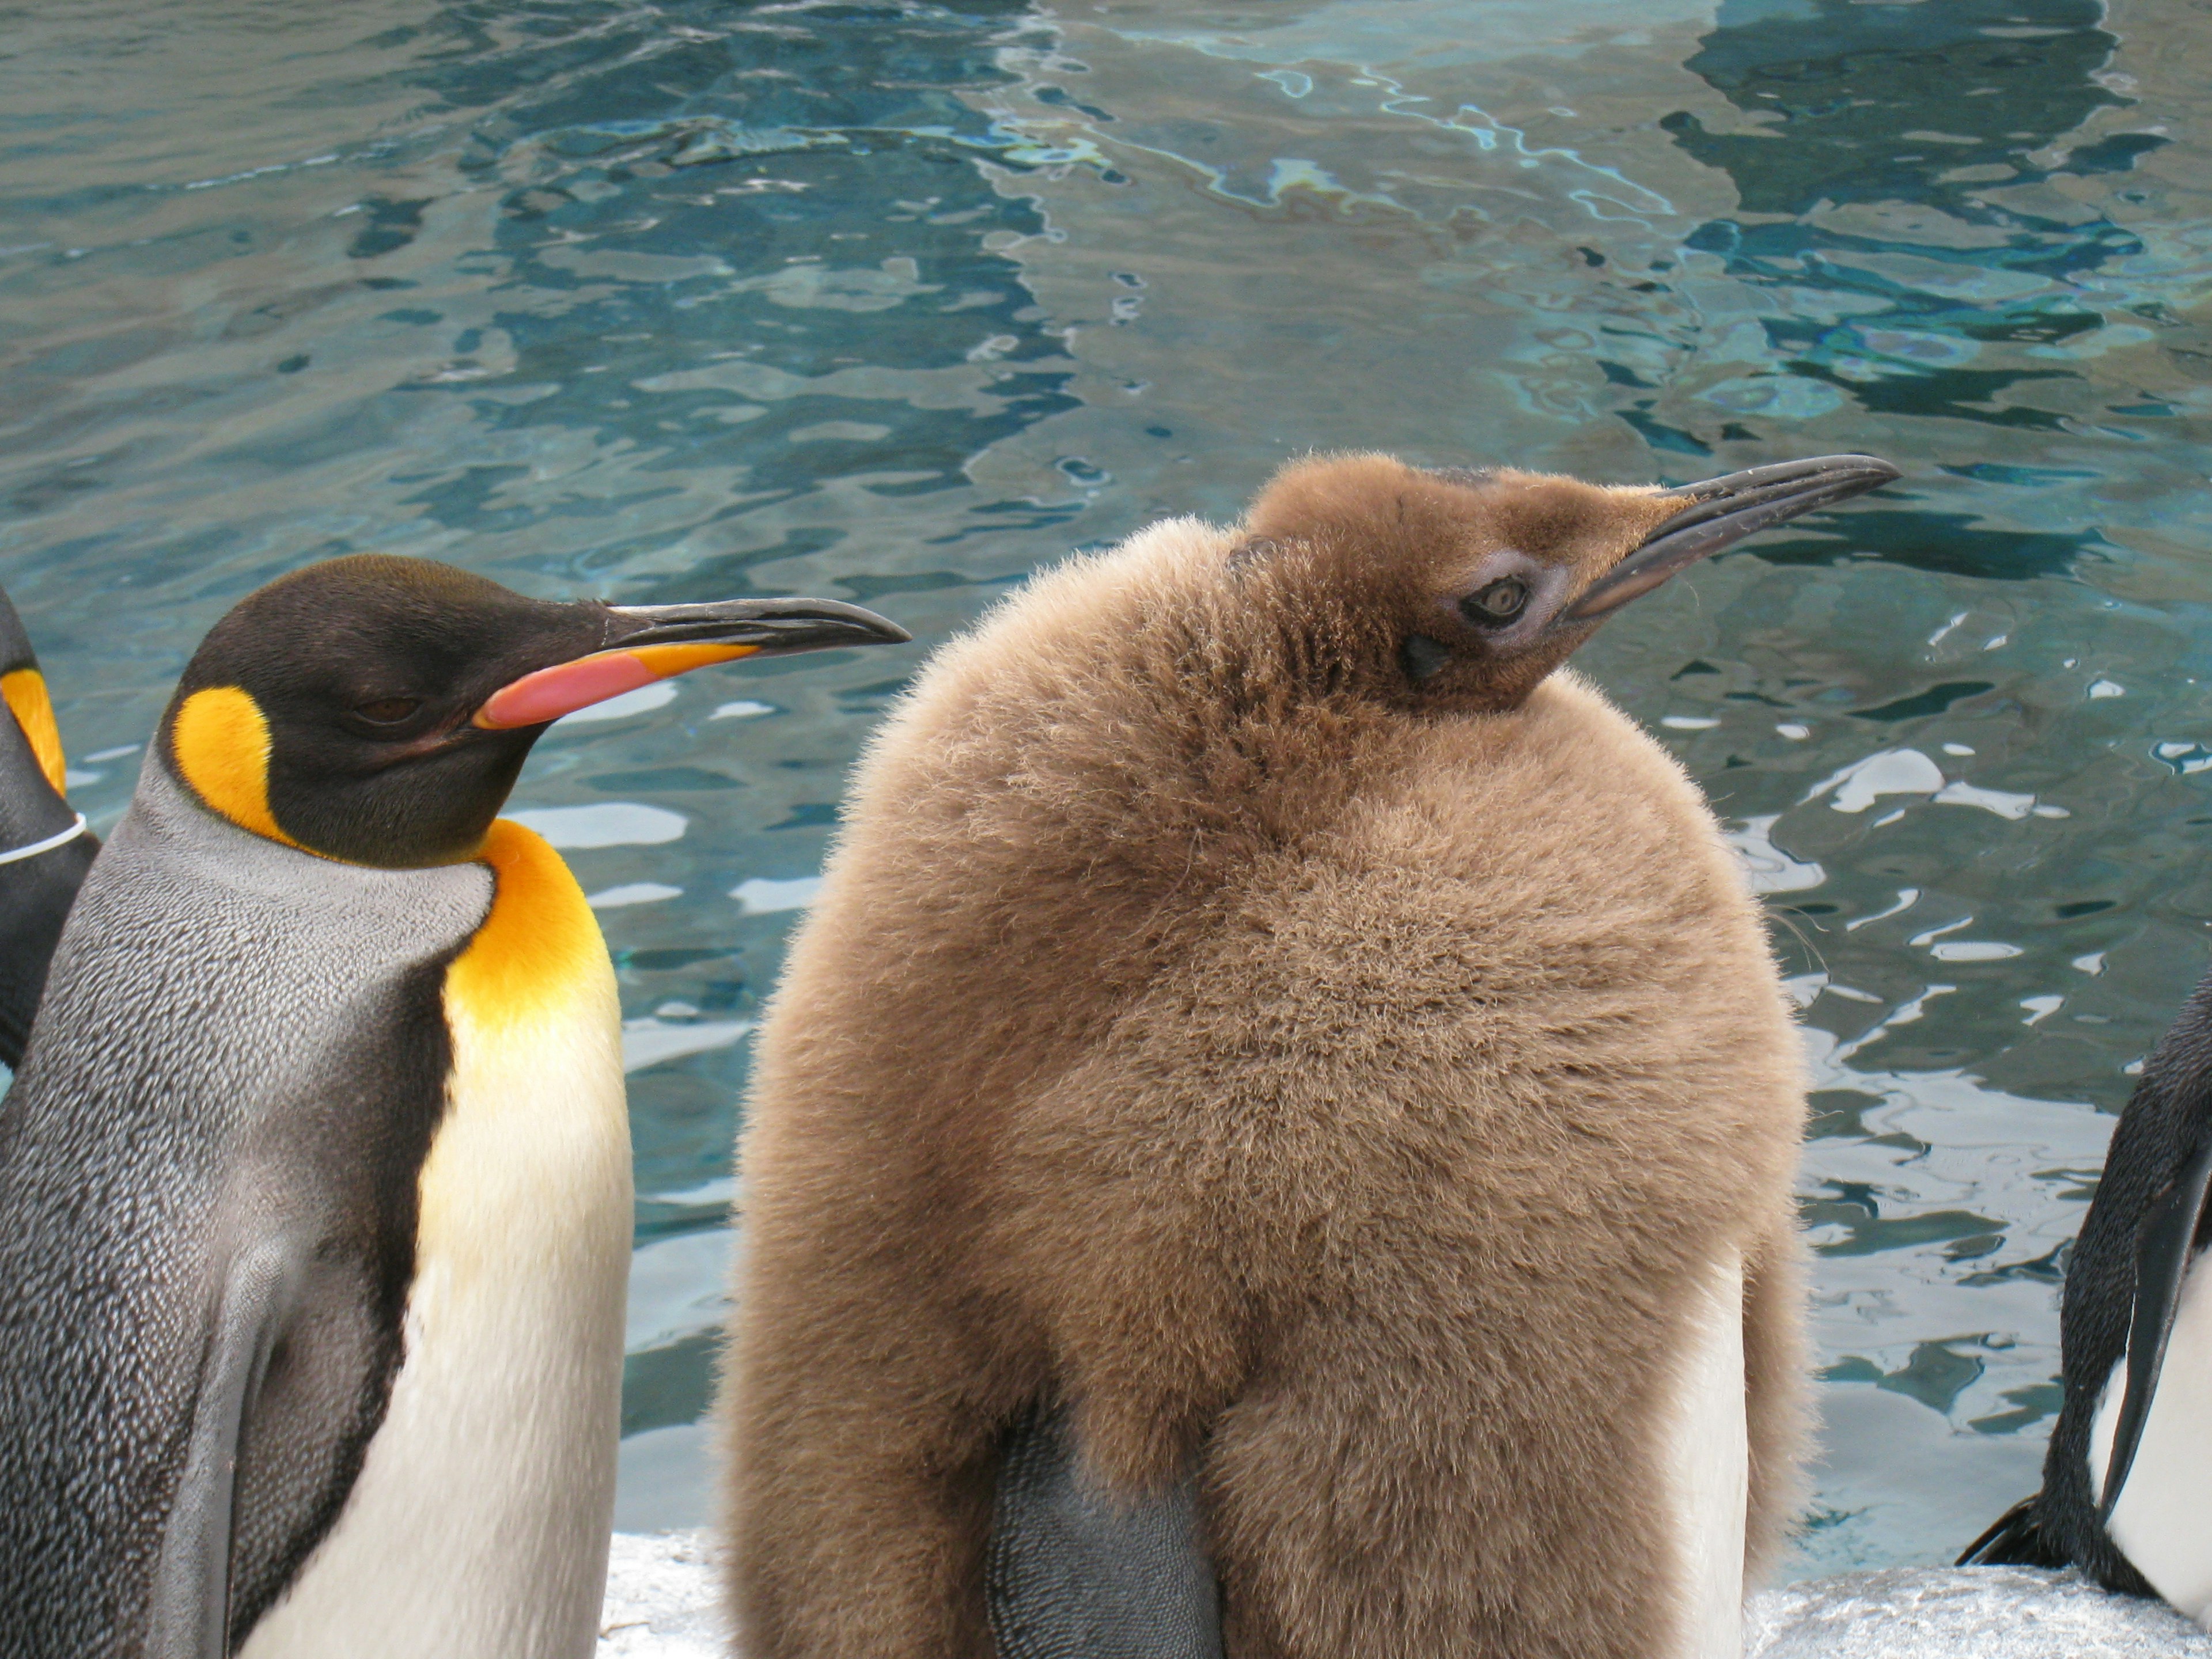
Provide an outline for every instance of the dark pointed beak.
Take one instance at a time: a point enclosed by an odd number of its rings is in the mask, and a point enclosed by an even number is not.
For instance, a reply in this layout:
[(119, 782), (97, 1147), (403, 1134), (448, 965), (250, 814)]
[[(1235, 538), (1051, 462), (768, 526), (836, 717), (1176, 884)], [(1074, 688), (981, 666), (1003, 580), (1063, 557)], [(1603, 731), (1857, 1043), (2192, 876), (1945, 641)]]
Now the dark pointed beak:
[(905, 629), (863, 607), (836, 601), (806, 599), (763, 599), (663, 606), (607, 607), (610, 621), (605, 647), (627, 649), (664, 645), (708, 645), (745, 647), (750, 654), (768, 656), (842, 647), (908, 642), (912, 636)]
[(1589, 589), (1559, 619), (1567, 623), (1590, 623), (1661, 585), (1677, 572), (1747, 538), (1806, 514), (1869, 491), (1902, 476), (1899, 467), (1868, 455), (1838, 455), (1750, 469), (1667, 492), (1687, 504), (1650, 532), (1643, 543)]
[(481, 728), (499, 730), (541, 725), (589, 705), (694, 668), (754, 656), (773, 656), (842, 647), (907, 642), (912, 636), (900, 626), (866, 609), (841, 602), (807, 599), (758, 599), (704, 604), (641, 607), (601, 606), (605, 623), (599, 649), (524, 676), (495, 691), (479, 708), (472, 723)]

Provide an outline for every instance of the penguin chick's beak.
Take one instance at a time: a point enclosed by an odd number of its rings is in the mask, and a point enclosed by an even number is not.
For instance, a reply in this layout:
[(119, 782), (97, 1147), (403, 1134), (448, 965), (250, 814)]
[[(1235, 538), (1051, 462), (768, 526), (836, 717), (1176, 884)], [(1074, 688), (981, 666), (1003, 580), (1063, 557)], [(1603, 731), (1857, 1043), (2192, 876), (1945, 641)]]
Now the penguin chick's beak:
[(500, 730), (541, 725), (599, 702), (695, 668), (752, 656), (771, 656), (841, 647), (907, 642), (912, 636), (900, 626), (861, 607), (835, 601), (805, 599), (768, 599), (646, 607), (605, 607), (608, 623), (599, 648), (586, 655), (527, 674), (497, 690), (479, 708), (471, 722), (482, 729)]
[(1868, 455), (1838, 455), (1749, 469), (1662, 494), (1686, 499), (1687, 506), (1655, 527), (1638, 547), (1592, 586), (1560, 618), (1566, 623), (1591, 623), (1660, 585), (1681, 569), (1765, 529), (1875, 489), (1902, 476), (1899, 467)]

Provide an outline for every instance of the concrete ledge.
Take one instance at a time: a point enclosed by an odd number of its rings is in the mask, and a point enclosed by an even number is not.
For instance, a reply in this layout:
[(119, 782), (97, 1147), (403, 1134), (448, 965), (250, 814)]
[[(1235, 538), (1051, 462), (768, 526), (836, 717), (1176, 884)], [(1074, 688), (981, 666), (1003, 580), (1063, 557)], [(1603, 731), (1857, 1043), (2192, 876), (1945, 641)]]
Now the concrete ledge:
[(1748, 1659), (2212, 1659), (2212, 1637), (2161, 1602), (2112, 1595), (2075, 1574), (2011, 1568), (1899, 1568), (1803, 1582), (1755, 1595), (1747, 1607), (1746, 1649)]
[[(1747, 1607), (1746, 1659), (2212, 1659), (2212, 1637), (2160, 1603), (2109, 1595), (2075, 1574), (2003, 1568), (1957, 1569), (1902, 1568), (1803, 1582), (1756, 1595)], [(719, 1584), (708, 1536), (696, 1532), (648, 1536), (615, 1534), (598, 1659), (729, 1659), (718, 1607)]]
[(618, 1533), (613, 1535), (597, 1659), (729, 1659), (720, 1613), (720, 1585), (708, 1536), (704, 1532), (683, 1532), (648, 1536)]

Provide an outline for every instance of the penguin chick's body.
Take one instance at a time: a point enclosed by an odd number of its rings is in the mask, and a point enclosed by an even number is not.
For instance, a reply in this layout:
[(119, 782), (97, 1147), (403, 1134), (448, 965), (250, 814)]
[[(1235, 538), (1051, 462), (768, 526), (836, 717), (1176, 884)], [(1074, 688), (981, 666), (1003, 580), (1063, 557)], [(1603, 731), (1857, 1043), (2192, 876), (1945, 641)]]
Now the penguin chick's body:
[(49, 694), (27, 635), (5, 592), (0, 592), (0, 1069), (17, 1065), (43, 988), (47, 965), (70, 904), (100, 845), (65, 800), (65, 761)]
[(2207, 976), (2151, 1054), (2112, 1139), (2102, 1174), (2066, 1270), (2061, 1323), (2063, 1401), (2049, 1443), (2040, 1492), (2017, 1505), (1966, 1550), (1961, 1564), (2080, 1566), (2109, 1590), (2160, 1596), (2199, 1624), (2212, 1629), (2212, 1526), (2203, 1500), (2212, 1482), (2212, 1271), (2208, 1271), (2207, 1189), (2212, 1189), (2212, 976)]
[(726, 1401), (733, 1606), (750, 1659), (986, 1655), (985, 1547), (1002, 1437), (1035, 1407), (1066, 1406), (1086, 1481), (1135, 1505), (1194, 1472), (1231, 1656), (1735, 1655), (1742, 1571), (1770, 1557), (1791, 1513), (1802, 1426), (1799, 1267), (1790, 1193), (1802, 1107), (1799, 1050), (1756, 908), (1699, 793), (1671, 757), (1558, 661), (1587, 633), (1595, 571), (1651, 583), (1620, 555), (1671, 523), (1682, 499), (1515, 474), (1427, 474), (1378, 456), (1292, 467), (1233, 532), (1178, 520), (1042, 577), (935, 660), (865, 755), (821, 895), (799, 935), (759, 1042), (742, 1169), (748, 1197)]
[(632, 1205), (614, 978), (593, 916), (561, 860), (538, 836), (495, 817), (529, 747), (557, 714), (701, 661), (806, 646), (763, 639), (807, 601), (634, 610), (545, 604), (421, 561), (360, 558), (313, 567), (251, 595), (203, 643), (150, 748), (132, 805), (86, 883), (62, 937), (22, 1069), (0, 1109), (0, 1645), (4, 1659), (587, 1659), (596, 1638), (612, 1498)]

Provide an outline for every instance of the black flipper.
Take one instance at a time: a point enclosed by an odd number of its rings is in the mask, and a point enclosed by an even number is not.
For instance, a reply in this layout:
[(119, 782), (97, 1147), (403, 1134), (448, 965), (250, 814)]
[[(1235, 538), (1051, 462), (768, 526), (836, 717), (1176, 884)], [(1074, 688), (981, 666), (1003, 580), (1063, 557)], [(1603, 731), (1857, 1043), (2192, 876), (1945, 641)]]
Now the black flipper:
[(236, 1259), (228, 1275), (203, 1366), (186, 1459), (171, 1507), (155, 1577), (144, 1659), (226, 1659), (230, 1647), (233, 1541), (238, 1471), (250, 1416), (278, 1337), (289, 1320), (300, 1286), (305, 1252), (278, 1240), (249, 1248)]
[(1218, 1587), (1202, 1540), (1194, 1477), (1127, 1505), (1088, 1489), (1064, 1413), (1038, 1411), (1009, 1435), (1002, 1455), (986, 1573), (989, 1616), (1000, 1659), (1221, 1659)]
[(2128, 1478), (2151, 1407), (2212, 1179), (2212, 1140), (2208, 1140), (2183, 1171), (2170, 1191), (2146, 1215), (2138, 1235), (2135, 1293), (2129, 1335), (2126, 1388), (2100, 1504), (2099, 1520), (2106, 1523)]
[(2041, 1492), (2018, 1501), (1960, 1554), (1954, 1565), (1961, 1567), (1977, 1565), (2013, 1565), (2056, 1569), (2069, 1565), (2069, 1557), (2045, 1526), (2041, 1509)]

